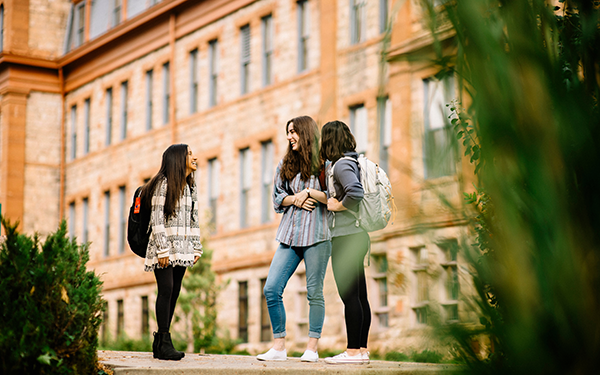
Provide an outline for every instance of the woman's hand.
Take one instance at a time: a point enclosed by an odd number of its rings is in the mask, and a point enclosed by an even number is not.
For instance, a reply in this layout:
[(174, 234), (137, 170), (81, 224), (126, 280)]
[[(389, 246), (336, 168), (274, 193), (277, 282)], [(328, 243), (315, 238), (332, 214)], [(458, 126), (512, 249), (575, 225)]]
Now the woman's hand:
[(311, 198), (307, 198), (304, 202), (302, 206), (302, 208), (306, 210), (311, 211), (316, 207), (317, 202), (315, 199)]
[(330, 211), (335, 212), (344, 211), (348, 209), (339, 201), (335, 198), (329, 198), (327, 202), (327, 209)]
[(308, 197), (308, 194), (304, 188), (303, 190), (293, 196), (293, 205), (294, 205), (300, 208), (303, 208), (303, 206)]
[(158, 258), (159, 267), (160, 266), (162, 268), (166, 268), (168, 265), (169, 261), (169, 257), (167, 256), (168, 257)]

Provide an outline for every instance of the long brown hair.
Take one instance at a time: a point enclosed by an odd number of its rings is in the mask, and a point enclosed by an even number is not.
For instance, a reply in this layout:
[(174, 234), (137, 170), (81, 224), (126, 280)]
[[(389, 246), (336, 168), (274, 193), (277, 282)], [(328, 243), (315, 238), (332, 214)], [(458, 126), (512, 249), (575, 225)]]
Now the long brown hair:
[(173, 216), (175, 212), (177, 202), (182, 196), (186, 182), (191, 189), (194, 184), (194, 175), (192, 171), (186, 178), (186, 172), (188, 149), (188, 144), (175, 144), (168, 147), (164, 152), (162, 156), (162, 163), (159, 172), (142, 188), (142, 200), (146, 205), (150, 206), (152, 197), (159, 183), (163, 178), (167, 178), (167, 189), (164, 210), (165, 218), (167, 219)]
[(311, 175), (318, 175), (320, 170), (319, 153), (319, 145), (320, 135), (318, 127), (315, 121), (310, 116), (300, 116), (289, 120), (286, 124), (286, 135), (290, 123), (293, 123), (294, 129), (299, 136), (298, 147), (298, 151), (293, 150), (291, 144), (288, 145), (287, 151), (283, 159), (281, 170), (281, 174), (284, 180), (291, 181), (299, 172), (303, 181), (308, 181)]
[(320, 155), (323, 162), (326, 160), (330, 160), (331, 162), (335, 162), (342, 157), (345, 152), (355, 151), (356, 147), (356, 141), (349, 128), (346, 124), (340, 121), (332, 121), (325, 124), (321, 130), (322, 138), (322, 142), (320, 151)]

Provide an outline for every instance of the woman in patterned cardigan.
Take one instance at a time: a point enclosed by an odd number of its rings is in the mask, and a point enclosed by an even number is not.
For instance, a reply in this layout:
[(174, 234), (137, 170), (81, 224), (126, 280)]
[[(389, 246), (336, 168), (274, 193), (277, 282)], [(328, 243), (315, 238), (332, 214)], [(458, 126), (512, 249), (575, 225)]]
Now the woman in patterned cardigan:
[(169, 330), (184, 275), (187, 267), (193, 266), (202, 254), (202, 246), (200, 242), (200, 235), (196, 186), (193, 173), (197, 168), (197, 160), (188, 145), (176, 144), (169, 147), (163, 154), (161, 167), (158, 173), (143, 187), (142, 202), (151, 202), (151, 212), (150, 225), (152, 229), (145, 260), (145, 271), (153, 271), (157, 282), (158, 290), (155, 309), (159, 332), (154, 334), (153, 351), (154, 358), (169, 360), (179, 360), (184, 357), (184, 353), (175, 350), (172, 343)]

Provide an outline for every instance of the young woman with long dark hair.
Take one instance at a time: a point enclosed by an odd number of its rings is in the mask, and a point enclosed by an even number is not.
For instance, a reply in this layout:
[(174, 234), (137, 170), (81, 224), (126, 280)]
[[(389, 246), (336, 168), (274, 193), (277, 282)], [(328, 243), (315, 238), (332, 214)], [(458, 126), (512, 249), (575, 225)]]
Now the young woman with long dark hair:
[(320, 170), (319, 151), (319, 130), (314, 120), (306, 115), (289, 120), (286, 125), (287, 138), (289, 143), (287, 153), (277, 167), (274, 180), (273, 200), (275, 211), (283, 214), (275, 239), (280, 243), (272, 261), (264, 289), (274, 337), (273, 347), (265, 353), (258, 355), (256, 359), (268, 361), (282, 361), (288, 359), (285, 347), (286, 327), (286, 316), (282, 295), (288, 281), (302, 260), (305, 262), (307, 294), (309, 305), (309, 338), (306, 350), (302, 356), (301, 361), (314, 362), (318, 360), (317, 344), (321, 334), (325, 313), (325, 306), (323, 292), (323, 283), (329, 258), (331, 253), (331, 245), (327, 222), (326, 211), (327, 197), (319, 180)]
[(360, 170), (358, 165), (355, 139), (347, 125), (339, 121), (332, 121), (324, 125), (322, 129), (321, 159), (331, 161), (329, 168), (333, 168), (333, 186), (328, 186), (329, 196), (327, 206), (329, 213), (329, 226), (332, 238), (332, 267), (339, 294), (344, 304), (345, 319), (347, 335), (347, 350), (341, 354), (324, 359), (328, 363), (369, 363), (367, 344), (371, 320), (370, 306), (368, 301), (364, 267), (364, 259), (369, 247), (370, 239), (368, 233), (358, 225), (356, 218), (349, 210), (357, 212), (359, 203), (364, 198), (364, 190), (360, 180)]
[(154, 333), (153, 352), (154, 358), (166, 360), (180, 360), (185, 354), (176, 350), (173, 346), (169, 330), (184, 275), (187, 267), (193, 266), (202, 254), (199, 225), (197, 191), (193, 173), (197, 168), (197, 160), (188, 145), (182, 144), (170, 145), (163, 154), (161, 167), (159, 171), (144, 187), (141, 194), (143, 202), (149, 202), (151, 206), (150, 224), (152, 231), (147, 249), (145, 261), (145, 271), (154, 271), (158, 289), (158, 293), (155, 306), (158, 332)]

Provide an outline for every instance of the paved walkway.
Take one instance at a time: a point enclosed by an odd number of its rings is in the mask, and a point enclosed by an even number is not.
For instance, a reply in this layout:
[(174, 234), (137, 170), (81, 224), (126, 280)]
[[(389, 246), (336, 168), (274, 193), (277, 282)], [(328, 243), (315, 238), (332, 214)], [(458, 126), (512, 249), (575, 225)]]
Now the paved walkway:
[(165, 361), (154, 359), (150, 352), (132, 352), (98, 351), (99, 362), (114, 370), (114, 375), (144, 375), (148, 374), (197, 375), (217, 375), (272, 374), (300, 375), (313, 374), (386, 375), (390, 374), (413, 375), (457, 374), (460, 367), (453, 365), (428, 364), (404, 362), (373, 361), (369, 364), (359, 365), (333, 365), (327, 364), (321, 359), (316, 363), (301, 363), (299, 358), (289, 357), (288, 361), (280, 362), (265, 362), (259, 361), (253, 356), (227, 355), (202, 355), (189, 353), (180, 361)]

